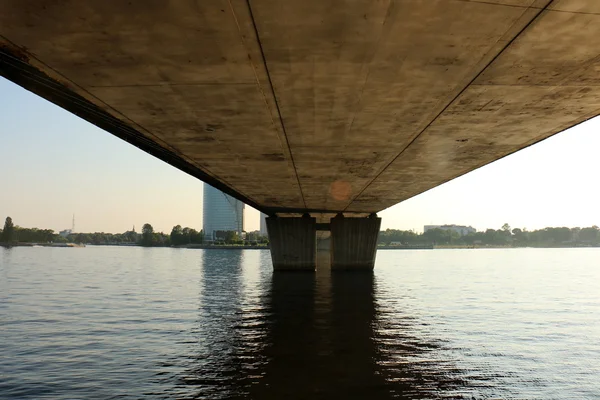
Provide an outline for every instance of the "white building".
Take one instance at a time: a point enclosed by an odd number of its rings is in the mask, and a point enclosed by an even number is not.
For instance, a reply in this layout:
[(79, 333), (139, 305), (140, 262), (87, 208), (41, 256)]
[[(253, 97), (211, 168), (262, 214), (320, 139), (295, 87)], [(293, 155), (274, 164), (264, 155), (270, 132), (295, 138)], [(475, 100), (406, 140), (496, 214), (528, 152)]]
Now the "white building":
[(59, 235), (64, 238), (68, 237), (72, 232), (72, 230), (70, 229), (66, 229), (59, 232)]
[(268, 236), (266, 221), (267, 215), (261, 212), (260, 215), (260, 225), (259, 234), (262, 236)]
[(206, 240), (214, 240), (217, 231), (236, 231), (241, 239), (244, 228), (244, 212), (245, 204), (234, 198), (205, 183), (203, 198), (203, 228)]
[(450, 225), (425, 225), (424, 228), (424, 232), (428, 232), (426, 231), (433, 229), (450, 230), (453, 231), (457, 233), (461, 236), (464, 236), (470, 233), (475, 233), (476, 231), (477, 230), (470, 226), (455, 225), (454, 224)]

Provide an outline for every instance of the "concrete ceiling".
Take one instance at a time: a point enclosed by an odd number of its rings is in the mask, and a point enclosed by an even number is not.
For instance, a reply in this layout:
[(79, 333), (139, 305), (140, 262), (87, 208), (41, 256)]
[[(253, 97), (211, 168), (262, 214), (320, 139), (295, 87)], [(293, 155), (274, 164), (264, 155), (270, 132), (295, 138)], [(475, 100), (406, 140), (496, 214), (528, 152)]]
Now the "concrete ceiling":
[(313, 0), (147, 1), (3, 0), (0, 4), (0, 74), (181, 169), (265, 211), (314, 211), (377, 212), (600, 114), (600, 0)]

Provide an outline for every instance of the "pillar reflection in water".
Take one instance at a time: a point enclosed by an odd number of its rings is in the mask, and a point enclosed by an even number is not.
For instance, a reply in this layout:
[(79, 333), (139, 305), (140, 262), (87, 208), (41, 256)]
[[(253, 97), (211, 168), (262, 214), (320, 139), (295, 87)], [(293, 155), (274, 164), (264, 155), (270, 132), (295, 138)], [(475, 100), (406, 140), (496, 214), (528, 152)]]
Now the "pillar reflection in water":
[(325, 269), (314, 274), (294, 273), (274, 273), (267, 308), (270, 321), (268, 330), (266, 351), (268, 360), (262, 382), (251, 389), (251, 398), (277, 399), (282, 398), (385, 398), (384, 380), (377, 371), (378, 365), (375, 361), (377, 353), (373, 339), (373, 327), (376, 316), (373, 294), (373, 274), (337, 274)]
[[(186, 374), (179, 381), (178, 393), (186, 393), (186, 398), (223, 398), (279, 399), (302, 398), (386, 399), (407, 396), (411, 398), (443, 398), (452, 393), (453, 382), (444, 375), (447, 365), (438, 369), (434, 355), (440, 345), (430, 338), (416, 337), (409, 324), (419, 324), (418, 318), (405, 318), (400, 303), (391, 308), (389, 302), (379, 306), (377, 284), (373, 272), (352, 273), (331, 271), (323, 268), (315, 273), (297, 272), (272, 272), (267, 252), (209, 251), (204, 254), (198, 329)], [(425, 363), (412, 364), (416, 360), (430, 360)]]

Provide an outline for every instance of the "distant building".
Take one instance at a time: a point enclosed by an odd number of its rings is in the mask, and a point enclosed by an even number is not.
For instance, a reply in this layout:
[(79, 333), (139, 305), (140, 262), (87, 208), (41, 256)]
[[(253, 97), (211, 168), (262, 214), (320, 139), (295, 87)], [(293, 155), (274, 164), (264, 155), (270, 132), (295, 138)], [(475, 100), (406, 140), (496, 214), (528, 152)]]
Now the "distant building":
[(454, 224), (450, 225), (425, 225), (424, 228), (424, 232), (428, 232), (426, 231), (433, 229), (450, 230), (457, 233), (461, 236), (464, 236), (469, 234), (470, 233), (475, 233), (476, 231), (477, 230), (470, 226), (455, 225)]
[(220, 191), (207, 184), (204, 185), (203, 206), (203, 228), (206, 240), (215, 240), (217, 231), (236, 231), (241, 239), (244, 228), (243, 222), (244, 218), (244, 203)]
[(260, 215), (260, 227), (259, 232), (261, 236), (268, 236), (266, 221), (267, 215), (261, 212)]
[(64, 238), (68, 237), (70, 234), (75, 233), (75, 217), (73, 213), (72, 223), (72, 227), (71, 229), (67, 229), (60, 231), (59, 232), (59, 236), (63, 237)]
[(70, 229), (66, 229), (59, 232), (59, 235), (64, 238), (68, 237), (72, 232), (72, 230)]

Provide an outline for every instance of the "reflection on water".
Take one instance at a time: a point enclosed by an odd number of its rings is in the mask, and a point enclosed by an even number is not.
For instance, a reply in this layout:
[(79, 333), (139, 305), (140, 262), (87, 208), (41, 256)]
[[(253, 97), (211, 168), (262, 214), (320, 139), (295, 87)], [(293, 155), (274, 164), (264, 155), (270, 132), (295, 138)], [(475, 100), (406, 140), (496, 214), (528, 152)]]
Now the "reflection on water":
[[(460, 382), (453, 380), (447, 365), (438, 365), (428, 354), (440, 347), (439, 343), (423, 341), (405, 334), (406, 325), (420, 322), (400, 315), (388, 316), (376, 303), (376, 285), (373, 273), (333, 273), (329, 270), (322, 270), (315, 274), (299, 272), (272, 273), (262, 282), (244, 282), (245, 269), (240, 253), (204, 252), (198, 334), (202, 335), (202, 342), (192, 356), (190, 366), (178, 382), (178, 393), (197, 398), (258, 398), (262, 399), (307, 398), (385, 399), (406, 396), (413, 398), (445, 397), (442, 392), (450, 393)], [(410, 357), (414, 362), (406, 362)]]
[(575, 399), (600, 398), (600, 321), (598, 251), (594, 249), (563, 250), (441, 251), (388, 251), (379, 253), (376, 270), (371, 273), (334, 273), (324, 268), (315, 273), (273, 273), (268, 251), (203, 250), (89, 247), (81, 249), (17, 248), (2, 251), (0, 258), (0, 398), (31, 399), (113, 398), (240, 399), (297, 399), (312, 398), (381, 399), (512, 398)]

